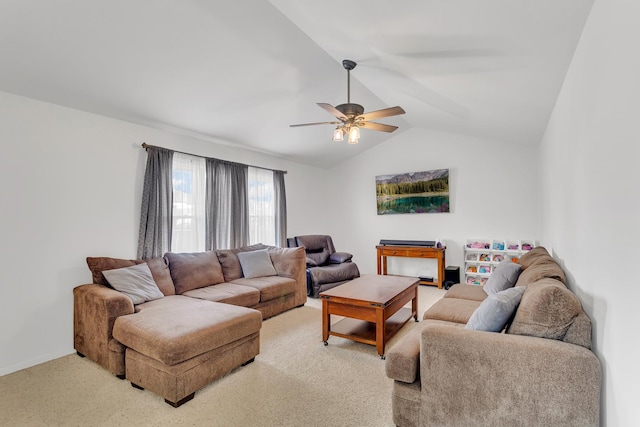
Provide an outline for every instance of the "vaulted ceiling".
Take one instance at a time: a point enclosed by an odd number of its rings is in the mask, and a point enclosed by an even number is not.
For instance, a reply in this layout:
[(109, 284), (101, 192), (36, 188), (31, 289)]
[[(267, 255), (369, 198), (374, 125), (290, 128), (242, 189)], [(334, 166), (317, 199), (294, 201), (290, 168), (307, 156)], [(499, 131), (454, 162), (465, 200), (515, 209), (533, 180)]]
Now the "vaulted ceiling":
[[(0, 90), (89, 112), (238, 145), (318, 167), (329, 168), (412, 127), (447, 131), (516, 144), (537, 144), (541, 137), (594, 0), (366, 0), (334, 0), (312, 1), (290, 0), (185, 0), (177, 1), (137, 0), (84, 1), (0, 0)], [(316, 106), (316, 101), (337, 105), (347, 101), (347, 75), (340, 62), (348, 58), (359, 63), (351, 73), (351, 101), (363, 105), (366, 111), (401, 105), (407, 114), (377, 120), (400, 127), (394, 134), (363, 130), (359, 145), (331, 142), (332, 125), (290, 128), (290, 124), (333, 120), (331, 115)]]

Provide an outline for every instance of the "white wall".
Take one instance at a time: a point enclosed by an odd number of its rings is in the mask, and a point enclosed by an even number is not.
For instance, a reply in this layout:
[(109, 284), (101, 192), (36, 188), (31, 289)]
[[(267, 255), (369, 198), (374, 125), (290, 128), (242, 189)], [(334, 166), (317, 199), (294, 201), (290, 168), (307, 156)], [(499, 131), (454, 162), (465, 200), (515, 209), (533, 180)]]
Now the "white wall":
[(2, 294), (0, 304), (0, 375), (40, 363), (73, 352), (72, 287), (92, 281), (84, 259), (88, 256), (107, 256), (135, 259), (146, 153), (141, 147), (142, 142), (186, 152), (288, 171), (286, 178), (290, 232), (301, 232), (324, 219), (318, 199), (318, 182), (324, 182), (325, 171), (226, 145), (219, 145), (192, 137), (132, 124), (0, 92), (0, 142), (2, 149), (0, 160), (0, 198), (2, 205), (0, 212), (0, 270), (2, 274)]
[[(326, 231), (332, 233), (337, 250), (352, 251), (362, 273), (375, 273), (377, 268), (375, 247), (381, 239), (429, 240), (444, 239), (447, 245), (447, 265), (459, 265), (463, 276), (463, 247), (467, 239), (479, 238), (528, 239), (539, 240), (539, 198), (538, 189), (537, 148), (524, 146), (518, 142), (502, 143), (464, 136), (413, 128), (402, 133), (331, 170), (328, 209), (331, 221)], [(450, 213), (377, 215), (376, 204), (375, 177), (379, 175), (420, 171), (445, 168), (450, 169)], [(437, 276), (435, 261), (389, 258), (389, 273)], [(359, 144), (367, 144), (364, 130)]]
[(542, 204), (542, 239), (563, 265), (569, 279), (569, 286), (579, 295), (585, 309), (592, 318), (595, 348), (603, 367), (602, 425), (617, 426), (639, 425), (640, 409), (637, 403), (640, 380), (637, 359), (637, 306), (640, 299), (640, 289), (635, 278), (640, 238), (640, 171), (638, 164), (640, 157), (640, 128), (637, 121), (640, 116), (640, 56), (638, 52), (640, 3), (620, 0), (596, 0), (573, 60), (541, 146)]

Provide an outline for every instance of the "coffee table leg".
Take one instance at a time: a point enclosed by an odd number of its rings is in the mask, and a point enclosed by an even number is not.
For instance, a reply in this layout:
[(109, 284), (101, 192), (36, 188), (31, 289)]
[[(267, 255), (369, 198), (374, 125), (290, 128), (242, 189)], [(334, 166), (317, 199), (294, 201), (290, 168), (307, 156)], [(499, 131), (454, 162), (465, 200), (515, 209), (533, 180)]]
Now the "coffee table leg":
[(330, 319), (330, 315), (328, 312), (328, 302), (326, 299), (322, 299), (322, 339), (325, 346), (328, 345), (329, 331)]
[(413, 299), (412, 300), (412, 310), (414, 314), (414, 318), (415, 322), (418, 322), (418, 314), (417, 310), (418, 302), (418, 290), (416, 286), (415, 291), (415, 295)]
[(384, 313), (384, 309), (380, 307), (376, 308), (376, 345), (377, 351), (382, 360), (386, 359), (384, 353), (385, 347), (385, 328)]

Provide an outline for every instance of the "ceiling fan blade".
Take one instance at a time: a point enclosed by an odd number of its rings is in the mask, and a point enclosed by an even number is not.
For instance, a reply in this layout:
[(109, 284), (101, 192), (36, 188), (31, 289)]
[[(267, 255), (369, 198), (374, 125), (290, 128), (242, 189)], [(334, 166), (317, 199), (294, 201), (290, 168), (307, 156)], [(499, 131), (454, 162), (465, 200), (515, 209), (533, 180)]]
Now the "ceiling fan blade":
[(331, 105), (326, 103), (317, 103), (318, 107), (319, 106), (337, 118), (343, 121), (347, 120), (347, 117), (341, 112)]
[(313, 123), (295, 124), (289, 125), (290, 127), (294, 127), (311, 126), (316, 125), (335, 124), (340, 124), (343, 122), (317, 122)]
[(405, 110), (398, 106), (388, 108), (365, 113), (359, 117), (366, 121), (370, 120), (398, 115), (405, 114)]
[(378, 131), (389, 132), (389, 133), (394, 131), (399, 128), (396, 126), (389, 125), (372, 122), (364, 122), (360, 124), (357, 126), (367, 129), (375, 130)]

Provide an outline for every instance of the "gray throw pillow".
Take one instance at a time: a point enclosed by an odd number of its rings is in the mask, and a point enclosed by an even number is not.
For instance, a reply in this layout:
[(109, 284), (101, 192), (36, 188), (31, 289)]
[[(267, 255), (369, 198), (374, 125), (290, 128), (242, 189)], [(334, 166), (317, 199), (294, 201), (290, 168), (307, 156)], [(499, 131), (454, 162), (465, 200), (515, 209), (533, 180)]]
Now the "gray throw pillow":
[(498, 332), (502, 331), (512, 316), (518, 306), (526, 287), (514, 287), (488, 296), (473, 313), (466, 325), (465, 329), (494, 332)]
[(483, 287), (483, 290), (489, 295), (497, 293), (514, 286), (522, 270), (522, 265), (514, 263), (510, 260), (506, 260), (499, 263), (492, 273)]
[(134, 304), (139, 304), (164, 297), (155, 282), (149, 267), (145, 262), (134, 266), (104, 271), (102, 273), (112, 287), (130, 298)]
[(250, 278), (270, 276), (275, 276), (277, 273), (274, 267), (267, 249), (247, 252), (241, 252), (237, 254), (245, 278)]

